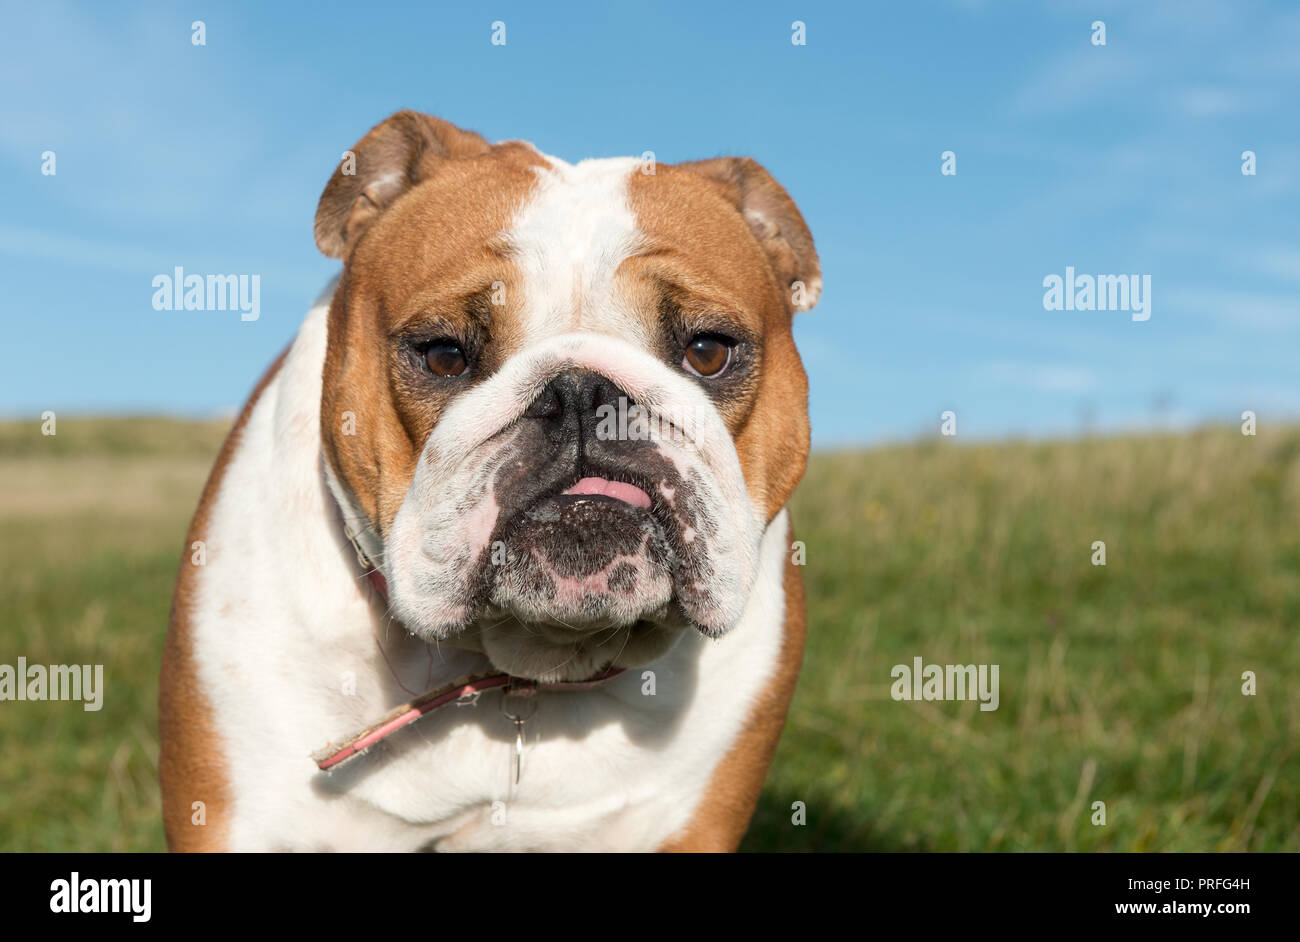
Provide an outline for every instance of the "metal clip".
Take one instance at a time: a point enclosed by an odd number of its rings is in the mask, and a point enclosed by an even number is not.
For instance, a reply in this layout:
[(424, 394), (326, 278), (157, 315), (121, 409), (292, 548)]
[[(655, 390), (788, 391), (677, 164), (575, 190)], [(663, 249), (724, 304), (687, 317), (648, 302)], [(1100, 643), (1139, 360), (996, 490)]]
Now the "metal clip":
[[(526, 721), (531, 718), (536, 711), (537, 705), (535, 684), (521, 684), (518, 689), (513, 681), (504, 691), (501, 701), (501, 709), (506, 718), (514, 723), (516, 736), (515, 741), (514, 784), (518, 785), (521, 777), (522, 759), (524, 740), (524, 729)], [(512, 697), (524, 700), (528, 707), (527, 711), (520, 713), (512, 712), (508, 704)]]

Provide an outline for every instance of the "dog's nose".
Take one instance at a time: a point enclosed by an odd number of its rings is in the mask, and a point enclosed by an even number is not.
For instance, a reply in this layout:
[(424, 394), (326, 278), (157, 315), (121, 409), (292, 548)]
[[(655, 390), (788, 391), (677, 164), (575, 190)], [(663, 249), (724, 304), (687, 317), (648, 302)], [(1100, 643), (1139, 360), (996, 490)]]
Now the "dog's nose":
[(596, 437), (600, 422), (610, 416), (618, 416), (620, 409), (626, 410), (632, 403), (624, 390), (605, 376), (588, 370), (572, 370), (559, 374), (550, 381), (525, 412), (527, 417), (544, 423), (549, 434), (567, 439), (571, 437), (588, 441)]

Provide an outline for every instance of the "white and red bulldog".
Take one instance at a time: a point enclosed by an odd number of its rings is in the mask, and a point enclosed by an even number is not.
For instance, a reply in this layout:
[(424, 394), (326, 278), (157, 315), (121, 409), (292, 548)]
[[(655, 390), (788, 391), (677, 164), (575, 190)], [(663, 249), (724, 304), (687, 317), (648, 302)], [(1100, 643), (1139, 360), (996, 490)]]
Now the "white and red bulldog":
[(747, 829), (793, 693), (804, 641), (803, 593), (786, 506), (804, 470), (809, 444), (806, 377), (791, 336), (792, 314), (815, 304), (822, 282), (812, 238), (794, 202), (756, 161), (728, 157), (670, 166), (626, 158), (564, 163), (518, 141), (495, 144), (434, 117), (403, 110), (369, 131), (327, 183), (315, 217), (315, 242), (344, 269), (250, 398), (221, 451), (189, 531), (163, 659), (160, 696), (161, 772), (167, 839), (172, 850), (734, 850)]

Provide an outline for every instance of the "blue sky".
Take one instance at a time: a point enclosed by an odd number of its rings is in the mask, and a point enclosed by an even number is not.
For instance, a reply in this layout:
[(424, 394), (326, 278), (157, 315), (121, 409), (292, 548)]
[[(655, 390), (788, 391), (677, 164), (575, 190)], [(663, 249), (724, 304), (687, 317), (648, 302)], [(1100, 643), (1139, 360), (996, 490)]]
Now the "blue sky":
[[(5, 334), (0, 414), (154, 411), (206, 416), (236, 407), (338, 265), (316, 252), (310, 231), (317, 198), (341, 153), (377, 121), (402, 106), (428, 111), (496, 139), (523, 138), (566, 160), (654, 151), (661, 162), (746, 153), (763, 162), (799, 202), (817, 240), (827, 285), (820, 305), (795, 323), (810, 378), (814, 442), (822, 446), (933, 435), (946, 408), (957, 412), (960, 437), (1042, 436), (1231, 420), (1250, 408), (1265, 422), (1300, 417), (1300, 8), (1284, 2), (792, 3), (406, 4), (36, 3), (8, 8), (0, 41), (0, 312)], [(233, 312), (153, 310), (152, 278), (179, 265), (191, 272), (260, 274), (261, 318), (245, 323)], [(1080, 273), (1151, 275), (1151, 320), (1135, 323), (1125, 311), (1044, 311), (1042, 279), (1070, 266)], [(191, 45), (190, 23), (205, 22), (207, 46)], [(506, 46), (490, 44), (492, 21), (506, 22)], [(806, 22), (807, 45), (791, 45), (792, 21)], [(1256, 152), (1257, 175), (1241, 174), (1243, 150)], [(956, 153), (956, 176), (940, 174), (943, 151)], [(1106, 22), (1106, 46), (1092, 45), (1092, 21)], [(41, 175), (44, 151), (55, 151), (57, 174)]]

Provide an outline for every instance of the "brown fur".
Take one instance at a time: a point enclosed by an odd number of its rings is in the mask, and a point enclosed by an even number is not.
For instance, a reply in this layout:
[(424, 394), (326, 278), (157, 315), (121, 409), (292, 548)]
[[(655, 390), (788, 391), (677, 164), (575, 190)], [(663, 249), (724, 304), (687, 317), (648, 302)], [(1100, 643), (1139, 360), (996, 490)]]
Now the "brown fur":
[[(810, 437), (807, 413), (807, 381), (791, 332), (793, 309), (787, 289), (794, 276), (820, 279), (815, 253), (802, 269), (778, 272), (768, 251), (778, 238), (759, 239), (744, 215), (747, 205), (731, 201), (736, 193), (699, 172), (696, 165), (659, 166), (654, 175), (633, 175), (629, 185), (633, 210), (651, 245), (672, 246), (671, 251), (650, 254), (658, 277), (668, 277), (717, 307), (727, 309), (747, 319), (762, 337), (762, 360), (757, 367), (757, 387), (744, 409), (722, 410), (733, 435), (750, 495), (769, 521), (784, 507), (805, 469)], [(807, 230), (792, 203), (788, 203), (796, 221), (782, 221), (781, 227)], [(629, 259), (628, 266), (647, 268), (648, 259)], [(789, 251), (782, 243), (775, 259), (788, 261)]]
[[(426, 126), (403, 112), (374, 129), (356, 145), (358, 176), (334, 176), (324, 193), (317, 216), (317, 238), (322, 247), (345, 245), (345, 269), (330, 310), (321, 410), (322, 440), (331, 465), (381, 535), (385, 537), (409, 486), (421, 450), (444, 404), (427, 395), (412, 395), (392, 381), (392, 334), (437, 312), (468, 319), (466, 300), (491, 290), (493, 282), (516, 283), (512, 263), (494, 242), (536, 183), (530, 168), (543, 162), (528, 146), (513, 142), (478, 149), (464, 144), (464, 133), (443, 122)], [(417, 166), (400, 191), (385, 190), (384, 212), (372, 209), (366, 177), (406, 165)], [(506, 290), (506, 304), (483, 329), (490, 330), (497, 359), (511, 351), (510, 314), (519, 292)], [(342, 434), (344, 412), (355, 415), (355, 434)], [(461, 147), (431, 144), (430, 135), (463, 141)], [(403, 133), (381, 133), (395, 119)], [(350, 214), (341, 207), (351, 199), (361, 208)], [(415, 260), (412, 264), (391, 265), (392, 257)], [(348, 234), (328, 230), (331, 223), (345, 226)], [(490, 360), (483, 364), (484, 376), (496, 365)], [(371, 158), (372, 147), (382, 147), (383, 155)], [(402, 143), (408, 151), (398, 159)]]
[[(159, 693), (159, 760), (164, 826), (169, 849), (176, 851), (210, 851), (223, 849), (227, 833), (226, 814), (230, 801), (223, 742), (216, 727), (207, 698), (201, 686), (193, 654), (190, 620), (201, 570), (190, 563), (193, 542), (205, 539), (210, 514), (227, 466), (235, 452), (242, 430), (263, 390), (280, 369), (288, 350), (284, 351), (263, 375), (227, 436), (206, 483), (185, 541), (162, 659)], [(194, 801), (204, 802), (206, 822), (202, 827), (192, 823)]]
[(772, 675), (752, 706), (749, 721), (715, 770), (708, 786), (687, 826), (660, 849), (666, 852), (729, 852), (737, 849), (747, 829), (784, 725), (802, 661), (805, 637), (805, 600), (800, 569), (788, 557), (784, 578), (785, 600), (785, 621), (782, 646)]
[[(385, 538), (413, 477), (417, 459), (445, 403), (404, 388), (393, 361), (393, 335), (411, 328), (436, 329), (436, 317), (458, 317), (457, 327), (485, 332), (491, 343), (479, 370), (485, 377), (517, 349), (518, 272), (497, 237), (531, 193), (542, 157), (517, 141), (494, 145), (438, 119), (408, 111), (389, 117), (355, 145), (356, 174), (336, 170), (321, 197), (314, 230), (321, 251), (344, 260), (344, 271), (330, 307), (320, 416), (323, 448), (332, 468)], [(820, 270), (810, 234), (792, 200), (761, 166), (747, 158), (717, 158), (631, 176), (628, 193), (648, 246), (619, 270), (620, 285), (654, 323), (659, 311), (650, 301), (666, 279), (681, 288), (703, 312), (726, 310), (760, 339), (761, 356), (743, 393), (720, 407), (735, 440), (749, 494), (769, 521), (785, 506), (804, 471), (809, 445), (807, 381), (790, 332), (793, 311), (811, 306), (820, 291)], [(160, 697), (161, 771), (168, 845), (179, 851), (221, 847), (229, 798), (221, 743), (195, 672), (188, 620), (198, 574), (183, 561), (164, 655)], [(776, 670), (753, 707), (749, 722), (719, 766), (693, 819), (665, 850), (735, 849), (746, 829), (785, 719), (802, 656), (804, 629), (803, 589), (799, 571), (787, 562), (785, 631)], [(211, 474), (186, 544), (201, 538), (226, 465), (260, 391), (279, 367), (277, 360), (246, 405)], [(505, 285), (506, 305), (475, 321), (475, 302), (498, 281)], [(192, 827), (190, 804), (197, 799), (207, 804), (208, 827)], [(346, 412), (354, 414), (355, 431), (342, 434)], [(791, 291), (796, 281), (806, 286), (807, 298)]]
[[(806, 376), (793, 342), (791, 282), (803, 281), (813, 302), (820, 291), (820, 268), (807, 227), (788, 195), (758, 164), (748, 159), (722, 158), (656, 170), (656, 174), (633, 177), (630, 188), (639, 226), (652, 238), (672, 245), (673, 281), (762, 320), (763, 353), (757, 388), (747, 412), (727, 414), (750, 495), (770, 521), (788, 501), (805, 468), (809, 447)], [(805, 605), (801, 571), (787, 558), (784, 580), (786, 610), (781, 648), (773, 674), (753, 704), (748, 723), (716, 769), (690, 823), (661, 849), (667, 851), (734, 851), (746, 832), (783, 727), (802, 661), (805, 632)]]

